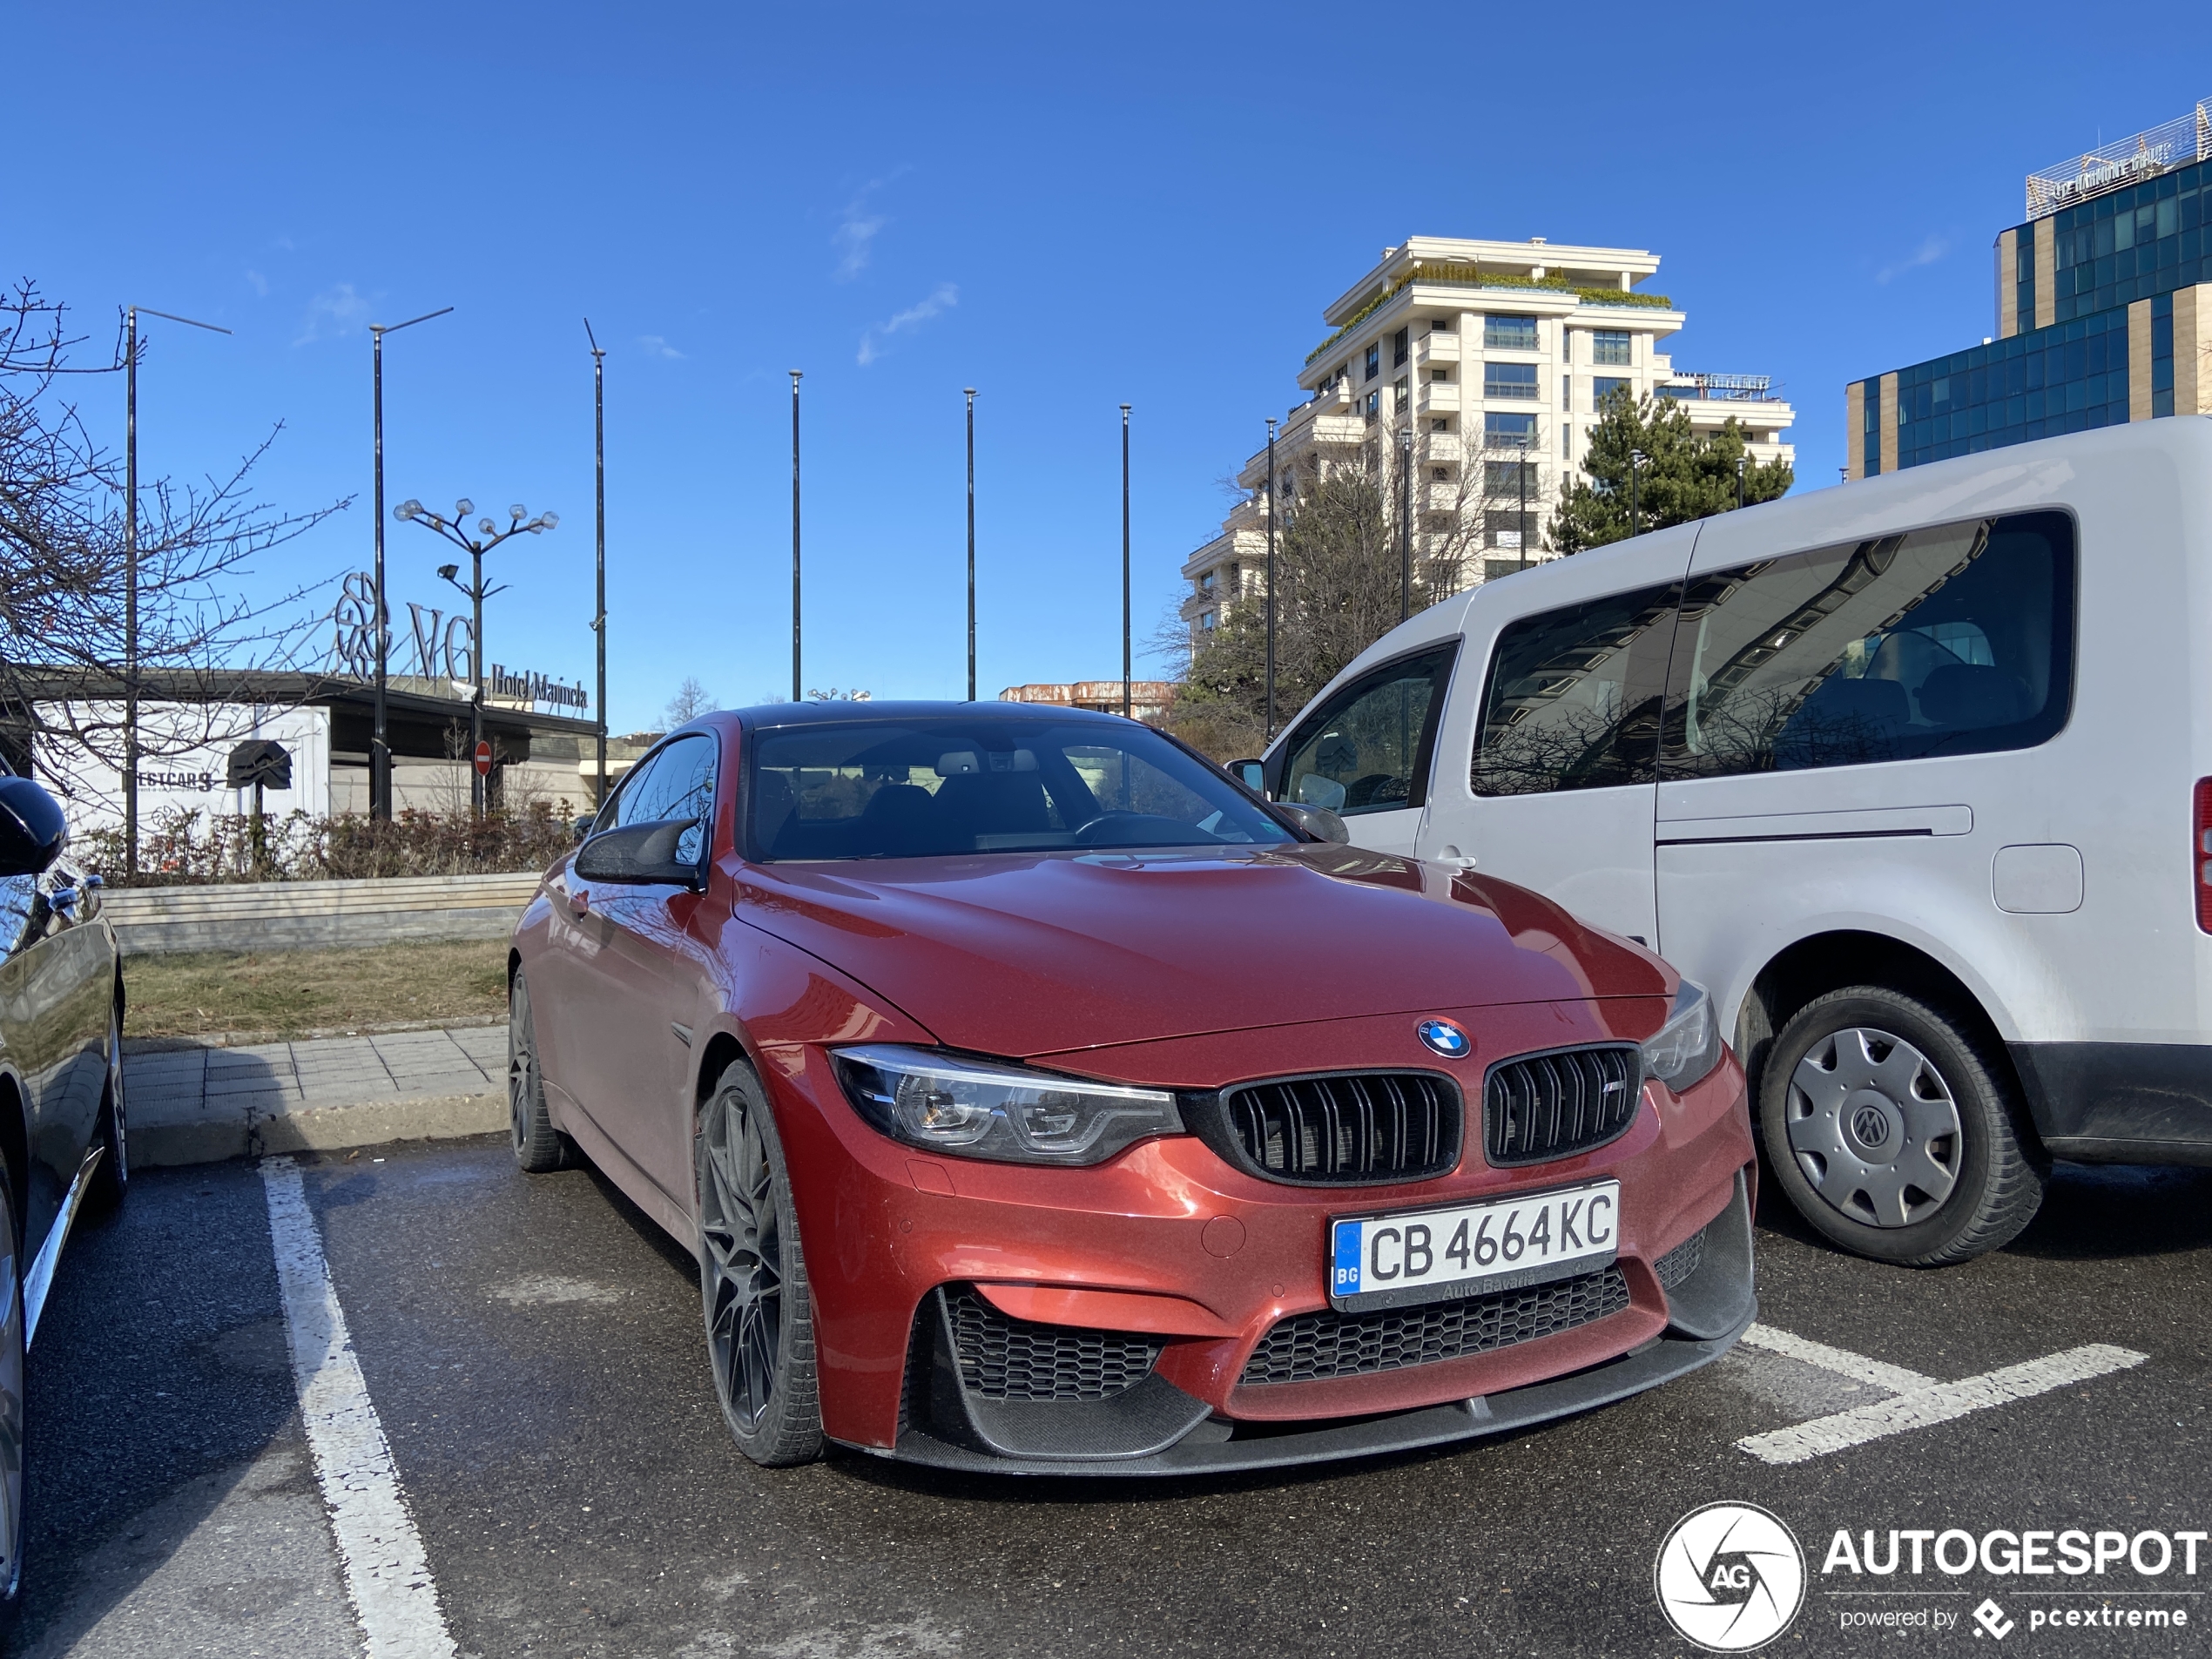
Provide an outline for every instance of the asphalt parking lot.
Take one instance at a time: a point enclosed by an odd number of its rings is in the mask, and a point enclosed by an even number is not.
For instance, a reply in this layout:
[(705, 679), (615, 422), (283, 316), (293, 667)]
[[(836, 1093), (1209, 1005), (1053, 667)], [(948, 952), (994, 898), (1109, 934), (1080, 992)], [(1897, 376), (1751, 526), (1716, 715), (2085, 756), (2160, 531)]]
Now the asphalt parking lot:
[[(2206, 1366), (2212, 1346), (2212, 1171), (2062, 1169), (2038, 1223), (2007, 1251), (1944, 1273), (1904, 1273), (1832, 1253), (1767, 1205), (1759, 1232), (1762, 1338), (1702, 1372), (1634, 1400), (1543, 1429), (1426, 1454), (1220, 1480), (1155, 1484), (958, 1480), (844, 1453), (796, 1472), (754, 1469), (731, 1446), (711, 1394), (691, 1264), (590, 1171), (524, 1178), (497, 1141), (300, 1160), (300, 1182), (421, 1542), (420, 1572), (459, 1654), (864, 1659), (898, 1655), (1682, 1653), (1653, 1596), (1654, 1554), (1678, 1516), (1721, 1499), (1761, 1504), (1788, 1522), (1809, 1556), (1810, 1595), (1777, 1651), (1858, 1653), (1895, 1645), (1990, 1649), (1970, 1614), (1986, 1593), (2007, 1608), (2006, 1649), (2195, 1652), (2211, 1569), (2038, 1580), (2047, 1606), (2183, 1608), (2188, 1629), (2030, 1629), (2020, 1579), (1821, 1574), (1836, 1529), (2185, 1531), (2212, 1513)], [(125, 1212), (72, 1243), (31, 1360), (30, 1578), (12, 1654), (350, 1656), (362, 1651), (296, 1403), (264, 1170), (246, 1161), (141, 1175)], [(1870, 1607), (1909, 1615), (1888, 1635), (1842, 1624)]]

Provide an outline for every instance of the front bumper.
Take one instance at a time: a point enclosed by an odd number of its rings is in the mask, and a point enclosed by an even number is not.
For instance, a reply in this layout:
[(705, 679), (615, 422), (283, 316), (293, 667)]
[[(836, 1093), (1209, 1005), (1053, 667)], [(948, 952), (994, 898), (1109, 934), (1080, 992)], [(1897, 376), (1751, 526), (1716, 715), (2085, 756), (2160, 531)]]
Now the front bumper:
[(898, 1460), (970, 1473), (1155, 1476), (1264, 1468), (1411, 1450), (1503, 1433), (1612, 1403), (1694, 1371), (1725, 1353), (1756, 1317), (1750, 1194), (1745, 1172), (1738, 1170), (1727, 1207), (1703, 1230), (1697, 1268), (1668, 1294), (1668, 1323), (1660, 1334), (1627, 1352), (1576, 1372), (1491, 1394), (1372, 1417), (1310, 1423), (1227, 1421), (1155, 1372), (1133, 1388), (1103, 1402), (984, 1400), (965, 1387), (949, 1353), (948, 1332), (927, 1307), (918, 1326), (920, 1359), (909, 1370), (901, 1429), (893, 1447), (867, 1449)]

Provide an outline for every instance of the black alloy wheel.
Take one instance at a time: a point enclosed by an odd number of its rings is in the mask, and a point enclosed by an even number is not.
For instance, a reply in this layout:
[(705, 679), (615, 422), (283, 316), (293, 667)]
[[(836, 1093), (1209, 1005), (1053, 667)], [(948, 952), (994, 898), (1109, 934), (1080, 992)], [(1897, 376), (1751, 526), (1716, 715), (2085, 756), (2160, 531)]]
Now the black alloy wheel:
[(1945, 1008), (1887, 988), (1859, 985), (1829, 993), (1798, 1010), (1777, 1035), (1764, 1066), (1758, 1101), (1761, 1136), (1778, 1182), (1806, 1219), (1830, 1240), (1870, 1258), (1901, 1265), (1947, 1266), (2000, 1248), (2026, 1227), (2039, 1208), (2047, 1165), (2027, 1126), (2008, 1065), (1975, 1029)]
[(111, 1008), (106, 1042), (105, 1076), (96, 1133), (97, 1143), (103, 1147), (103, 1157), (94, 1175), (91, 1197), (97, 1209), (111, 1211), (120, 1206), (128, 1191), (130, 1175), (127, 1117), (121, 1041), (122, 1006), (119, 985)]
[(543, 1173), (560, 1170), (573, 1163), (571, 1143), (553, 1126), (545, 1100), (528, 984), (519, 968), (510, 980), (508, 1085), (509, 1096), (511, 1143), (519, 1166), (528, 1173)]
[(0, 1169), (0, 1298), (4, 1298), (4, 1311), (0, 1312), (0, 1631), (13, 1625), (20, 1607), (25, 1537), (25, 1366), (26, 1341), (20, 1231), (12, 1180)]
[(757, 1076), (742, 1061), (726, 1067), (698, 1117), (695, 1143), (704, 1318), (717, 1395), (738, 1448), (756, 1464), (784, 1467), (818, 1457), (822, 1447), (810, 1296), (782, 1143)]

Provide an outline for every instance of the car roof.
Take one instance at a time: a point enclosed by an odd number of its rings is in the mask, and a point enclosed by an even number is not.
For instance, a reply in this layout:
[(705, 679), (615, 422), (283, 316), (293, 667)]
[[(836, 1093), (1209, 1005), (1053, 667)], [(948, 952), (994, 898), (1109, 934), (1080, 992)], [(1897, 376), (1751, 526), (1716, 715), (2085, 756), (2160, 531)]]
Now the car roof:
[(1123, 716), (1060, 705), (991, 701), (925, 700), (872, 700), (865, 702), (840, 701), (765, 705), (732, 711), (748, 728), (760, 728), (957, 718), (1038, 721), (1080, 721), (1123, 724)]

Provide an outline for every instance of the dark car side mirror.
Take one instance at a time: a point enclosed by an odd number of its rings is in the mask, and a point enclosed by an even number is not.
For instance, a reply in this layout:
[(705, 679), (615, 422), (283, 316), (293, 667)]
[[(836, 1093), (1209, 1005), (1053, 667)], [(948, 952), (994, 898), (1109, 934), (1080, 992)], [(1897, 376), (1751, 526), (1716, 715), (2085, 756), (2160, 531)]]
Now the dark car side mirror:
[(10, 776), (0, 778), (0, 878), (44, 873), (66, 847), (70, 837), (66, 819), (58, 806), (45, 790), (30, 779)]
[(1243, 759), (1230, 762), (1225, 769), (1249, 790), (1257, 794), (1264, 795), (1264, 765), (1262, 760), (1256, 759)]
[(678, 860), (678, 845), (685, 833), (698, 824), (695, 817), (615, 827), (590, 837), (575, 855), (575, 873), (584, 880), (639, 884), (669, 883), (696, 888), (702, 885), (701, 865)]
[(1339, 815), (1329, 809), (1294, 803), (1276, 803), (1277, 810), (1285, 814), (1308, 833), (1323, 840), (1343, 844), (1350, 843), (1348, 828)]

